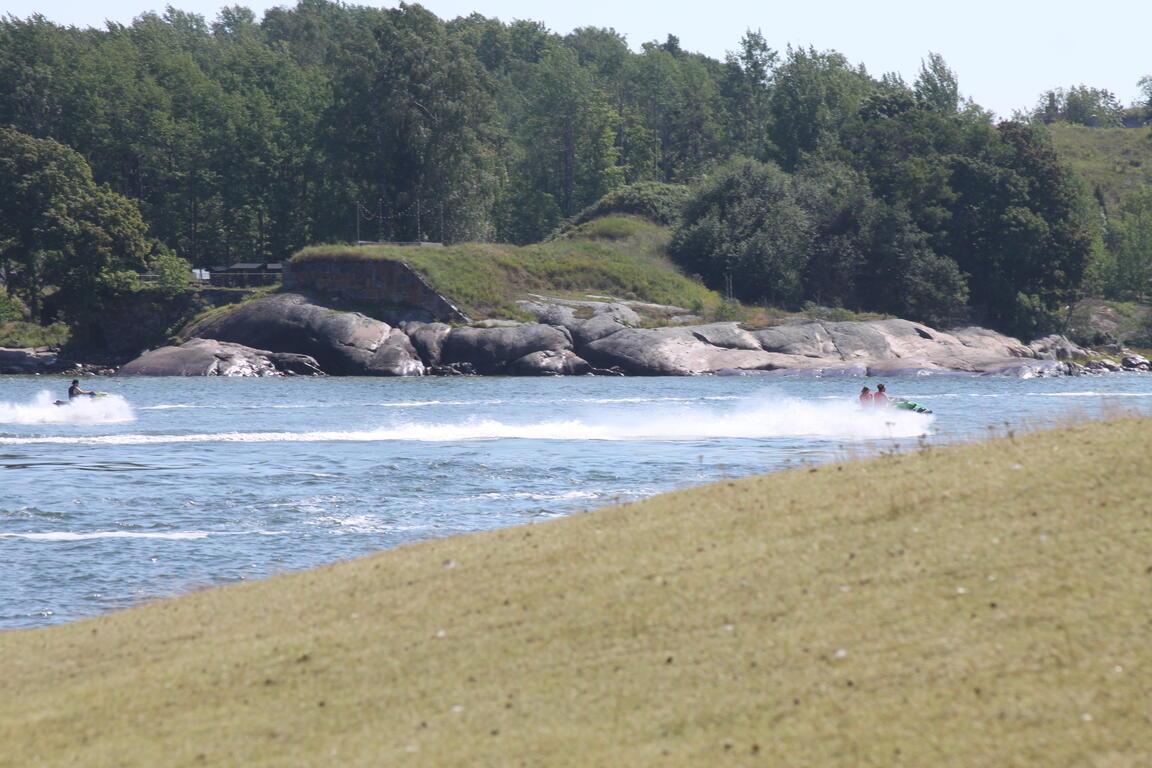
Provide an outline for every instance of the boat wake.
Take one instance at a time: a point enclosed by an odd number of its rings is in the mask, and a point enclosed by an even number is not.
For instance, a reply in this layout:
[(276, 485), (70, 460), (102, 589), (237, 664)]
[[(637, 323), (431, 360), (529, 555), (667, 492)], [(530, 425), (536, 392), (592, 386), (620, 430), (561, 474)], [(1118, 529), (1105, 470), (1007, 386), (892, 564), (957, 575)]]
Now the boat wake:
[(113, 394), (97, 397), (79, 397), (60, 405), (51, 392), (42, 389), (29, 403), (17, 403), (0, 401), (0, 424), (66, 424), (91, 425), (124, 423), (136, 421), (132, 408), (123, 397)]
[[(862, 410), (853, 401), (781, 399), (769, 403), (742, 401), (720, 405), (714, 402), (640, 405), (611, 413), (594, 410), (571, 419), (504, 420), (472, 417), (450, 422), (426, 423), (410, 421), (357, 430), (329, 431), (235, 431), (183, 434), (127, 434), (84, 436), (0, 437), (0, 444), (67, 443), (102, 444), (191, 443), (225, 442), (244, 443), (305, 442), (376, 442), (393, 441), (448, 442), (521, 439), (528, 440), (601, 441), (706, 441), (720, 439), (824, 438), (831, 439), (876, 439), (916, 437), (930, 433), (934, 416), (895, 409)], [(50, 405), (30, 411), (39, 419), (57, 415), (50, 410), (69, 411)], [(102, 412), (100, 418), (111, 419), (116, 412)], [(98, 400), (86, 406), (100, 408)], [(124, 404), (128, 417), (131, 421), (131, 409)], [(81, 411), (71, 417), (80, 418)]]

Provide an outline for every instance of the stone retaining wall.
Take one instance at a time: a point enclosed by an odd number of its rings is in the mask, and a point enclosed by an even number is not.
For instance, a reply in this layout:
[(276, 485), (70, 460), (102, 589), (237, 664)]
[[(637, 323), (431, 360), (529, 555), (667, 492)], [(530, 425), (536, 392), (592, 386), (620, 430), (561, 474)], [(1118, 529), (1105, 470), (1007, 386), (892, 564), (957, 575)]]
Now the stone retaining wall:
[(447, 299), (425, 282), (423, 278), (404, 262), (384, 259), (366, 260), (312, 259), (284, 264), (283, 286), (288, 290), (302, 290), (337, 296), (354, 303), (369, 304), (377, 308), (372, 314), (387, 322), (394, 324), (405, 320), (434, 321), (453, 323), (467, 323), (470, 319)]

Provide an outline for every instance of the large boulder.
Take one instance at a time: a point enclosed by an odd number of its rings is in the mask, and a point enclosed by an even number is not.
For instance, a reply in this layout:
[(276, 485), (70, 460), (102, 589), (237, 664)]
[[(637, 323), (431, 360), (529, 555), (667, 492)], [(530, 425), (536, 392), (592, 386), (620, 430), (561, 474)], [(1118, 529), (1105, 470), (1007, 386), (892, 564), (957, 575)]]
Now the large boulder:
[(293, 375), (324, 375), (314, 358), (303, 355), (271, 352), (228, 342), (195, 338), (176, 346), (168, 346), (149, 351), (121, 367), (117, 375), (126, 376), (209, 376), (254, 377)]
[(467, 366), (478, 373), (488, 375), (507, 373), (511, 363), (527, 355), (538, 352), (572, 351), (572, 340), (563, 328), (542, 324), (526, 323), (511, 326), (495, 327), (463, 327), (453, 329), (443, 344), (440, 363), (449, 366)]
[(839, 356), (831, 336), (822, 323), (810, 323), (779, 325), (751, 332), (764, 350), (784, 354), (820, 358), (826, 358), (830, 356)]
[(388, 334), (369, 359), (363, 371), (364, 375), (391, 376), (423, 376), (426, 368), (408, 336), (399, 328), (391, 328)]
[(626, 328), (639, 326), (642, 322), (641, 316), (626, 303), (614, 301), (572, 300), (540, 296), (534, 296), (529, 300), (518, 302), (520, 308), (533, 314), (540, 323), (562, 327), (568, 332), (574, 345), (581, 346)]
[(507, 371), (510, 375), (521, 376), (587, 375), (593, 372), (588, 362), (579, 357), (569, 350), (547, 350), (530, 353), (516, 360), (509, 364)]
[(675, 376), (707, 374), (726, 369), (746, 370), (802, 367), (811, 362), (801, 358), (767, 352), (759, 348), (753, 349), (715, 345), (709, 341), (709, 332), (726, 342), (735, 342), (742, 338), (737, 334), (731, 335), (709, 326), (683, 326), (652, 329), (626, 329), (590, 343), (576, 351), (592, 364), (601, 368), (618, 368), (632, 375), (668, 375)]
[(1032, 341), (1028, 346), (1035, 354), (1038, 359), (1047, 360), (1071, 360), (1075, 358), (1085, 358), (1091, 355), (1088, 351), (1075, 344), (1063, 335), (1052, 334)]
[(967, 354), (972, 357), (991, 358), (1005, 357), (1026, 358), (1036, 358), (1035, 352), (1015, 338), (1009, 337), (992, 330), (973, 326), (952, 329), (949, 333), (968, 349)]
[(340, 312), (314, 304), (302, 294), (285, 293), (250, 301), (198, 322), (183, 331), (182, 335), (214, 339), (272, 351), (305, 354), (315, 358), (326, 373), (338, 375), (411, 376), (424, 374), (424, 366), (406, 335), (387, 324), (356, 312)]
[(708, 373), (760, 373), (778, 375), (837, 376), (974, 375), (1046, 376), (1068, 371), (1068, 366), (1051, 364), (1058, 355), (1047, 351), (1057, 343), (1049, 339), (1042, 352), (1024, 345), (1017, 340), (985, 329), (967, 328), (947, 333), (905, 320), (893, 319), (873, 321), (793, 323), (750, 332), (731, 322), (657, 329), (627, 329), (576, 348), (576, 352), (596, 366), (615, 366), (635, 375), (692, 375)]
[(0, 348), (0, 374), (6, 375), (13, 374), (26, 374), (46, 372), (53, 370), (58, 362), (58, 356), (55, 352), (45, 349), (21, 348)]
[(426, 366), (431, 367), (440, 365), (444, 344), (452, 330), (452, 326), (444, 323), (433, 322), (408, 321), (400, 324), (400, 329), (407, 334), (414, 348)]

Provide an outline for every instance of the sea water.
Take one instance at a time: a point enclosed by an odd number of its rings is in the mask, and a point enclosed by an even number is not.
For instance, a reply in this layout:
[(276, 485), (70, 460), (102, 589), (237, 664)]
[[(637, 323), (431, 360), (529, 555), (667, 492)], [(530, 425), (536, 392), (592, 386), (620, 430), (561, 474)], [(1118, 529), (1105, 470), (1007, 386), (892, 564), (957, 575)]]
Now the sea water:
[(532, 523), (717, 480), (1052, 425), (1126, 411), (1146, 413), (1152, 406), (1152, 375), (1114, 374), (1108, 376), (1027, 380), (983, 377), (925, 377), (888, 380), (889, 391), (932, 408), (934, 414), (862, 410), (855, 399), (864, 379), (760, 377), (638, 378), (594, 377), (544, 378), (114, 378), (86, 380), (86, 388), (107, 390), (107, 396), (55, 406), (68, 387), (65, 377), (0, 376), (0, 630), (43, 626), (89, 617), (162, 597), (339, 561), (424, 539)]

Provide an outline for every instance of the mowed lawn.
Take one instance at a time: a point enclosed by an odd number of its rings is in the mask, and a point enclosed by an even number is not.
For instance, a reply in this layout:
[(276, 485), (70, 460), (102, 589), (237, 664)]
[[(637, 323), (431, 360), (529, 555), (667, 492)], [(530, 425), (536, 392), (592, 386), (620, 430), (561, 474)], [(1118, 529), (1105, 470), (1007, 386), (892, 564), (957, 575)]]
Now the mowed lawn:
[(408, 546), (352, 562), (143, 605), (129, 611), (48, 629), (0, 633), (0, 766), (1125, 766), (1152, 766), (1152, 420), (1120, 416), (1108, 421), (726, 482), (529, 526)]

